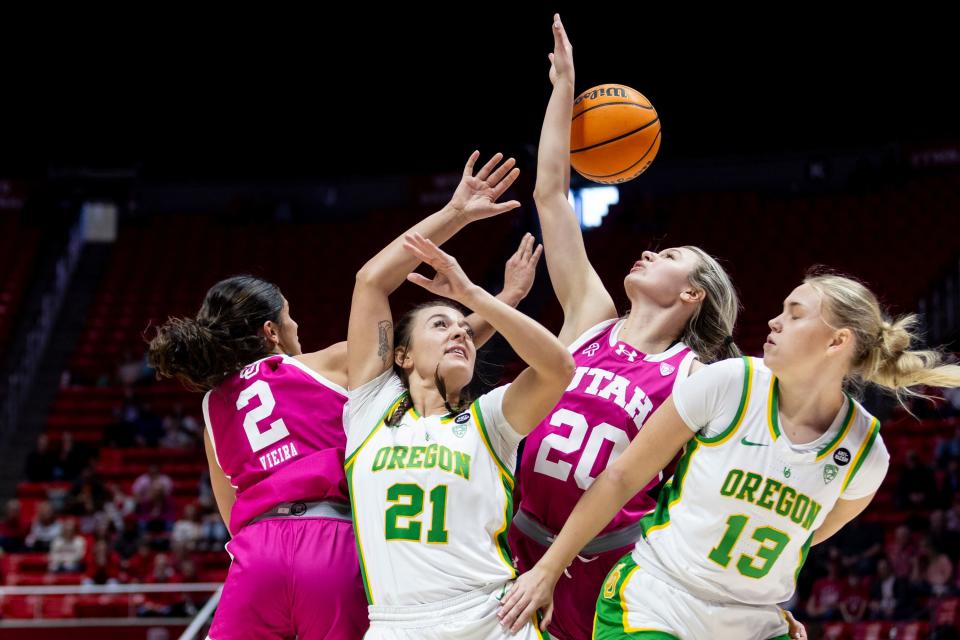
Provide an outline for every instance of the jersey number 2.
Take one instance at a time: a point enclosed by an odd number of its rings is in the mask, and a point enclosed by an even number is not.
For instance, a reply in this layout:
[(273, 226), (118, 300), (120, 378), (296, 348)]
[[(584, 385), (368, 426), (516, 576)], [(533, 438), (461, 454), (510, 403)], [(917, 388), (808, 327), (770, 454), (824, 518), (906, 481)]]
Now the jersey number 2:
[(276, 403), (269, 385), (265, 380), (257, 380), (241, 392), (236, 403), (237, 410), (243, 410), (254, 396), (259, 397), (260, 405), (249, 411), (244, 418), (243, 427), (253, 452), (257, 452), (276, 443), (290, 434), (283, 420), (279, 418), (269, 424), (269, 428), (261, 432), (258, 423), (270, 417), (273, 412)]

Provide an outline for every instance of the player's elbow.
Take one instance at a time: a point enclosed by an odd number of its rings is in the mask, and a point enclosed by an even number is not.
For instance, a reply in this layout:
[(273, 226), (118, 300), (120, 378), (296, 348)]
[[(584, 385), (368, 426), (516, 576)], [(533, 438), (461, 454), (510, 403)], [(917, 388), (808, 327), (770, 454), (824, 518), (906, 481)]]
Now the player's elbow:
[(381, 278), (374, 260), (370, 260), (357, 273), (355, 277), (355, 287), (360, 288), (380, 288)]
[(563, 354), (557, 367), (557, 375), (563, 382), (564, 386), (568, 385), (572, 379), (576, 370), (576, 364), (572, 355), (565, 349), (563, 349)]
[(614, 463), (608, 466), (598, 478), (598, 482), (601, 478), (617, 496), (627, 496), (624, 501), (637, 492), (631, 490), (633, 482), (631, 478), (631, 474), (623, 467)]
[(542, 179), (539, 175), (534, 190), (534, 198), (536, 205), (540, 208), (550, 204), (558, 198), (566, 198), (565, 194), (562, 193), (563, 189), (561, 180), (556, 180)]

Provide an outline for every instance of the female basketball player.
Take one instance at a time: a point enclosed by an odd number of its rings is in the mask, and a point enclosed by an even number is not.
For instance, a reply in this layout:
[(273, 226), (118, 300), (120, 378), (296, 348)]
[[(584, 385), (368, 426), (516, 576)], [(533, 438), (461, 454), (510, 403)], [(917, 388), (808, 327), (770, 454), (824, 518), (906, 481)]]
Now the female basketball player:
[[(579, 224), (567, 200), (570, 164), (570, 131), (574, 92), (574, 70), (571, 47), (557, 15), (553, 27), (555, 47), (549, 76), (554, 86), (541, 132), (535, 194), (551, 281), (565, 314), (559, 340), (569, 347), (578, 367), (573, 381), (555, 409), (527, 438), (520, 466), (517, 496), (519, 509), (510, 532), (510, 543), (522, 572), (539, 560), (581, 496), (603, 469), (620, 456), (654, 410), (669, 396), (676, 382), (685, 378), (700, 359), (706, 362), (739, 355), (731, 336), (738, 310), (737, 297), (729, 277), (715, 260), (698, 248), (688, 246), (643, 253), (623, 281), (631, 306), (627, 317), (619, 320), (613, 300), (587, 258)], [(565, 640), (582, 640), (590, 637), (593, 617), (592, 605), (609, 570), (640, 537), (639, 518), (655, 506), (647, 492), (659, 479), (654, 477), (650, 486), (634, 495), (596, 539), (589, 542), (557, 586), (550, 634)]]
[[(498, 602), (516, 575), (505, 538), (512, 513), (513, 474), (518, 445), (555, 404), (573, 375), (573, 358), (547, 329), (473, 285), (453, 259), (422, 236), (445, 237), (470, 221), (495, 215), (519, 206), (519, 202), (495, 203), (518, 174), (496, 156), (473, 177), (475, 153), (465, 166), (464, 181), (484, 185), (476, 194), (422, 221), (375, 256), (357, 274), (348, 330), (349, 397), (346, 466), (371, 623), (367, 638), (425, 640), (439, 639), (484, 640), (508, 637), (497, 618)], [(494, 327), (529, 366), (513, 381), (473, 400), (466, 389), (474, 374), (475, 347), (471, 328), (455, 304), (438, 301), (417, 307), (399, 320), (395, 332), (388, 297), (405, 279), (473, 309)], [(542, 637), (533, 618), (517, 625), (521, 639)], [(438, 272), (432, 280), (411, 272), (423, 260)]]
[(782, 312), (771, 321), (763, 359), (743, 358), (714, 363), (679, 385), (621, 457), (606, 469), (578, 504), (554, 544), (531, 571), (520, 578), (503, 605), (504, 624), (515, 626), (539, 606), (550, 610), (550, 594), (563, 570), (583, 545), (684, 446), (684, 454), (654, 513), (643, 519), (644, 537), (612, 570), (601, 591), (596, 610), (594, 638), (785, 638), (786, 624), (775, 604), (790, 598), (810, 545), (825, 541), (868, 506), (885, 475), (890, 461), (875, 418), (842, 390), (849, 380), (873, 383), (899, 394), (916, 385), (960, 387), (960, 366), (941, 365), (938, 352), (909, 350), (916, 317), (887, 321), (873, 293), (856, 281), (836, 275), (811, 275), (785, 299)]
[[(213, 639), (254, 638), (349, 639), (361, 637), (367, 626), (366, 602), (360, 577), (342, 463), (346, 440), (342, 418), (346, 395), (346, 342), (311, 354), (301, 354), (296, 324), (290, 316), (289, 305), (275, 285), (246, 275), (222, 281), (211, 288), (196, 319), (170, 319), (158, 332), (150, 347), (150, 359), (161, 375), (177, 377), (194, 389), (209, 390), (202, 403), (206, 422), (205, 442), (215, 496), (222, 516), (234, 536), (229, 545), (233, 560), (211, 631)], [(515, 306), (530, 290), (539, 253), (529, 234), (508, 262), (502, 299)], [(485, 341), (492, 333), (490, 325), (473, 316), (469, 319)]]

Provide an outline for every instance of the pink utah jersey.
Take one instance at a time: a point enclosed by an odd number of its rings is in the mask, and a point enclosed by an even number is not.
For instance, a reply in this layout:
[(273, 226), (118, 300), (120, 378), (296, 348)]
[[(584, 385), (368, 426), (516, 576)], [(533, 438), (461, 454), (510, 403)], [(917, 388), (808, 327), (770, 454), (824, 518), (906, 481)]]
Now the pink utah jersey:
[(279, 503), (331, 499), (349, 503), (343, 467), (343, 451), (347, 443), (342, 420), (347, 390), (321, 376), (293, 357), (277, 354), (250, 364), (204, 396), (203, 411), (206, 427), (218, 463), (236, 492), (236, 501), (231, 512), (229, 528), (234, 535), (249, 521)]
[[(559, 532), (578, 500), (607, 465), (623, 452), (648, 418), (671, 394), (675, 381), (685, 378), (696, 355), (685, 345), (679, 342), (661, 354), (641, 354), (617, 337), (624, 321), (609, 320), (592, 328), (570, 346), (577, 368), (573, 379), (557, 405), (526, 439), (518, 476), (517, 495), (518, 506), (553, 532)], [(653, 482), (628, 502), (603, 532), (615, 530), (636, 522), (656, 505), (647, 493), (657, 482)]]

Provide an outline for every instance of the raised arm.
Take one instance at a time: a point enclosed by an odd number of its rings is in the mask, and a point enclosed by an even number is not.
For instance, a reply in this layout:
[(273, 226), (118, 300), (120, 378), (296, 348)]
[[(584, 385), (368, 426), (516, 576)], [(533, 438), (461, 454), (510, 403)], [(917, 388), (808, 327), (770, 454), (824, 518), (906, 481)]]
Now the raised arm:
[[(505, 266), (503, 290), (494, 297), (512, 307), (516, 307), (528, 294), (534, 281), (539, 260), (543, 250), (543, 245), (537, 245), (532, 234), (526, 233), (522, 239), (516, 251), (508, 260)], [(465, 319), (474, 331), (474, 343), (478, 349), (485, 343), (497, 332), (479, 313), (473, 313)]]
[(531, 318), (498, 300), (481, 288), (471, 283), (453, 257), (443, 252), (433, 243), (416, 233), (407, 235), (406, 249), (437, 270), (433, 280), (417, 273), (410, 273), (408, 279), (434, 293), (458, 301), (482, 316), (492, 327), (504, 337), (517, 354), (528, 366), (506, 392), (503, 402), (503, 414), (517, 432), (525, 435), (534, 429), (556, 404), (572, 377), (575, 365), (572, 357), (564, 346), (547, 329)]
[[(517, 250), (508, 260), (505, 266), (504, 285), (502, 291), (495, 297), (514, 308), (528, 295), (535, 278), (537, 265), (542, 253), (542, 245), (537, 245), (532, 235), (528, 233), (523, 237)], [(348, 353), (346, 341), (341, 341), (319, 351), (301, 354), (295, 357), (309, 367), (340, 386), (347, 387), (347, 361)], [(479, 348), (495, 334), (493, 327), (474, 312), (466, 320), (474, 332), (474, 343)]]
[[(403, 250), (403, 236), (396, 239), (365, 264), (357, 274), (355, 284), (348, 327), (348, 383), (350, 388), (356, 388), (390, 368), (393, 356), (393, 326), (388, 297), (417, 265), (420, 260)], [(506, 212), (520, 206), (516, 200), (497, 204), (498, 199), (514, 181), (519, 173), (512, 158), (501, 164), (502, 154), (496, 154), (473, 176), (474, 166), (480, 152), (473, 152), (465, 166), (463, 176), (449, 204), (408, 230), (444, 242), (469, 222)]]
[(671, 397), (658, 409), (620, 457), (606, 468), (579, 501), (554, 542), (536, 565), (520, 577), (501, 604), (500, 616), (503, 625), (517, 631), (538, 608), (545, 608), (541, 629), (546, 629), (552, 615), (552, 594), (557, 581), (565, 569), (585, 545), (609, 523), (626, 502), (644, 488), (655, 475), (666, 466), (693, 435), (679, 415)]
[(588, 258), (579, 224), (568, 200), (570, 161), (570, 134), (574, 92), (574, 69), (572, 49), (559, 17), (555, 15), (553, 24), (554, 52), (549, 55), (551, 66), (549, 76), (554, 88), (544, 117), (539, 146), (536, 182), (534, 195), (544, 239), (547, 266), (555, 293), (564, 311), (564, 324), (559, 337), (564, 344), (569, 344), (591, 326), (617, 315), (614, 303)]

